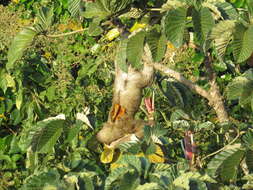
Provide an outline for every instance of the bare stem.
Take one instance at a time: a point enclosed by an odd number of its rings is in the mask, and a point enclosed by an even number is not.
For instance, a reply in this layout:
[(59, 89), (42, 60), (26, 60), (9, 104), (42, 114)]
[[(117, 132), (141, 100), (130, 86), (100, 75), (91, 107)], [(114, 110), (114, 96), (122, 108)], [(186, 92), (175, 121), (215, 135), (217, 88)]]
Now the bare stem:
[(82, 32), (86, 30), (87, 30), (87, 28), (83, 28), (85, 29), (82, 29), (70, 32), (58, 34), (54, 34), (50, 35), (51, 34), (45, 36), (48, 36), (46, 37), (54, 38), (61, 37), (74, 34), (77, 33)]

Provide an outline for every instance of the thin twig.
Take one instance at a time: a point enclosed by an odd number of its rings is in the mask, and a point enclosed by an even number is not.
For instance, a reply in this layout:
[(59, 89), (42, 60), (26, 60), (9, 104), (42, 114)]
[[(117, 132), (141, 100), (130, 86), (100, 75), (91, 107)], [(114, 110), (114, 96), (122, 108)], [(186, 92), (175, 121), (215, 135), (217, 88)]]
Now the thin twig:
[(220, 149), (208, 155), (201, 159), (201, 163), (202, 162), (207, 158), (217, 154), (222, 151), (226, 149), (229, 145), (233, 144), (240, 136), (240, 135), (244, 133), (240, 133), (238, 129), (237, 131), (237, 136), (230, 142), (226, 145)]
[(82, 29), (70, 32), (58, 34), (54, 34), (50, 35), (51, 34), (45, 36), (48, 36), (46, 37), (55, 38), (64, 36), (71, 35), (77, 33), (82, 32), (86, 30), (87, 30), (87, 28), (83, 28), (85, 29)]

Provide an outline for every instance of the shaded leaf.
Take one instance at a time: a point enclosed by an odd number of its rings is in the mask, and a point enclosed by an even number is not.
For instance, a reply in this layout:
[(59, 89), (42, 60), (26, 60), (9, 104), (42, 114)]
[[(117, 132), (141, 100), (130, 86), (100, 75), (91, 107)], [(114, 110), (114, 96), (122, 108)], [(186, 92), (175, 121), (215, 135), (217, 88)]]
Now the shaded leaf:
[(181, 8), (174, 9), (168, 12), (165, 17), (164, 19), (164, 23), (165, 33), (168, 40), (176, 47), (180, 47), (183, 43), (184, 32), (186, 25), (187, 8), (183, 7), (179, 7)]
[(193, 13), (192, 16), (194, 29), (196, 33), (197, 37), (200, 42), (202, 42), (206, 40), (207, 36), (211, 30), (214, 25), (214, 20), (210, 11), (207, 7), (203, 7), (199, 10), (193, 9)]
[(237, 144), (236, 145), (230, 146), (225, 150), (215, 156), (208, 165), (208, 170), (209, 174), (213, 177), (215, 177), (219, 176), (222, 181), (228, 182), (231, 180), (235, 180), (237, 175), (238, 167), (244, 154), (244, 150)]
[(46, 153), (52, 150), (56, 142), (60, 136), (63, 130), (64, 125), (65, 121), (64, 119), (59, 119), (61, 118), (53, 117), (55, 118), (50, 118), (46, 120), (44, 120), (38, 123), (36, 127), (38, 129), (34, 132), (36, 133), (31, 133), (32, 137), (33, 136), (31, 144), (32, 146), (32, 151), (42, 153)]

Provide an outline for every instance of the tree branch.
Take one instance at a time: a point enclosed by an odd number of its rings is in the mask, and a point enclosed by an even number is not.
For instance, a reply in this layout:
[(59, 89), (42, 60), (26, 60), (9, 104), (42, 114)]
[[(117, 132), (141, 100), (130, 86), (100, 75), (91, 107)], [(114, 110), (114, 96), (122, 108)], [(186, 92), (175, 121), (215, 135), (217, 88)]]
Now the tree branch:
[(162, 72), (166, 75), (173, 78), (182, 83), (200, 95), (207, 99), (209, 98), (209, 96), (208, 92), (199, 86), (195, 84), (189, 80), (187, 79), (182, 75), (178, 72), (171, 69), (159, 63), (154, 63), (152, 64), (155, 69), (160, 71)]
[(221, 94), (220, 94), (218, 85), (216, 84), (215, 79), (216, 79), (215, 75), (211, 69), (210, 72), (210, 81), (209, 81), (211, 88), (207, 91), (202, 88), (196, 84), (186, 78), (178, 72), (171, 69), (159, 63), (152, 63), (153, 67), (157, 70), (161, 71), (162, 72), (166, 75), (173, 78), (182, 83), (198, 94), (205, 98), (209, 101), (209, 105), (214, 109), (217, 115), (219, 122), (225, 122), (229, 121), (228, 115), (225, 109), (224, 103), (223, 103)]

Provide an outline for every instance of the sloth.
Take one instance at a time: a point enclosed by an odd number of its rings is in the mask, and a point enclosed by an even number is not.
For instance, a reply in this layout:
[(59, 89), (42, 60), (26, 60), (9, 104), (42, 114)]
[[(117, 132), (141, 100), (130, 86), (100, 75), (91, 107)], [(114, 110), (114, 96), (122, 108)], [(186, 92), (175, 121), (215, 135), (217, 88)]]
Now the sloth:
[(151, 54), (149, 55), (144, 54), (143, 59), (144, 63), (143, 70), (139, 71), (131, 67), (131, 64), (128, 68), (128, 72), (125, 72), (120, 69), (117, 63), (115, 63), (115, 78), (113, 96), (112, 105), (109, 114), (107, 122), (104, 123), (102, 129), (98, 132), (97, 136), (97, 140), (102, 143), (109, 144), (116, 140), (123, 137), (128, 134), (134, 134), (140, 138), (143, 136), (143, 127), (146, 125), (150, 125), (150, 122), (134, 119), (135, 115), (138, 110), (141, 103), (142, 95), (142, 90), (153, 82), (153, 75), (154, 71), (152, 66), (148, 63), (151, 61)]

